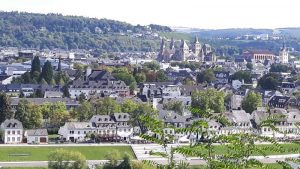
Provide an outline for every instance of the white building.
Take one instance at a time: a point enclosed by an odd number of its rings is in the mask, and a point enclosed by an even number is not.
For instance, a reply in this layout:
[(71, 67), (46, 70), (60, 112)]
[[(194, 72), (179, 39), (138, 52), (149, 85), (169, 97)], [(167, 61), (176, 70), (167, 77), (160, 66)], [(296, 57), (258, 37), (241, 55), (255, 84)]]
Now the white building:
[(37, 144), (43, 143), (47, 143), (48, 141), (48, 134), (47, 129), (34, 129), (30, 130), (26, 130), (24, 134), (24, 136), (27, 140), (27, 143), (31, 144), (36, 143), (34, 144), (39, 143)]
[(286, 49), (285, 44), (283, 44), (283, 46), (280, 51), (279, 54), (279, 62), (284, 64), (289, 62), (289, 52), (287, 48)]
[(21, 122), (15, 119), (6, 119), (1, 125), (1, 129), (3, 132), (3, 138), (2, 138), (5, 144), (13, 144), (22, 143), (23, 137), (23, 126)]
[(66, 141), (78, 142), (79, 141), (84, 141), (85, 138), (87, 133), (92, 132), (96, 132), (95, 126), (94, 128), (92, 125), (92, 123), (88, 122), (68, 122), (63, 126), (59, 128), (58, 134)]

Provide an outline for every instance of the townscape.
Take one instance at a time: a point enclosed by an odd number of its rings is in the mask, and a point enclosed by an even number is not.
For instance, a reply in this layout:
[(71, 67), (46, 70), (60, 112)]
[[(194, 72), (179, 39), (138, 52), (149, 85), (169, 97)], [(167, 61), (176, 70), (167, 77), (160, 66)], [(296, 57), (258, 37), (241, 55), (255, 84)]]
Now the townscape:
[[(158, 25), (123, 27), (112, 21), (104, 21), (109, 25), (119, 25), (103, 28), (95, 27), (95, 36), (110, 38), (117, 36), (133, 39), (131, 43), (141, 43), (131, 50), (118, 39), (112, 43), (108, 41), (101, 48), (94, 43), (89, 51), (87, 47), (80, 48), (80, 43), (73, 44), (76, 48), (53, 47), (54, 42), (44, 40), (38, 48), (34, 42), (28, 42), (31, 46), (20, 46), (24, 41), (16, 38), (19, 43), (0, 40), (0, 131), (1, 140), (0, 151), (0, 166), (13, 167), (19, 166), (58, 168), (58, 160), (66, 168), (118, 168), (122, 169), (165, 168), (173, 169), (198, 168), (299, 168), (300, 148), (298, 144), (300, 140), (300, 76), (299, 72), (300, 64), (298, 48), (287, 36), (280, 34), (243, 35), (229, 38), (209, 39), (201, 37), (201, 34), (181, 34), (170, 28)], [(213, 40), (225, 40), (232, 41), (247, 41), (270, 42), (281, 45), (271, 49), (265, 46), (234, 49), (230, 52), (216, 44)], [(7, 16), (18, 17), (47, 17), (42, 15), (1, 12), (0, 24)], [(47, 24), (39, 27), (38, 33), (51, 31)], [(86, 26), (82, 35), (88, 38), (90, 32)], [(66, 150), (74, 150), (73, 154)], [(52, 44), (49, 48), (43, 47)], [(39, 152), (34, 152), (35, 147)]]

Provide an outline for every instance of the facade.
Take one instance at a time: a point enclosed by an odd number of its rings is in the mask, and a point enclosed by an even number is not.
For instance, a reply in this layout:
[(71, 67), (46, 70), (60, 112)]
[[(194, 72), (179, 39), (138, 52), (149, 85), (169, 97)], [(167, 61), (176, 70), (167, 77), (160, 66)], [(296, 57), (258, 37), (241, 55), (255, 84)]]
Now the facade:
[(101, 95), (102, 97), (106, 96), (115, 95), (123, 97), (128, 96), (130, 93), (129, 88), (123, 81), (117, 80), (108, 72), (104, 70), (97, 70), (93, 71), (88, 69), (86, 75), (85, 80), (76, 80), (72, 82), (72, 84), (69, 89), (70, 97), (74, 99), (78, 97), (80, 94), (84, 94), (86, 98), (89, 98), (96, 95)]
[(96, 131), (95, 127), (93, 127), (92, 123), (88, 122), (66, 122), (64, 126), (60, 127), (58, 133), (64, 141), (78, 142), (83, 141), (84, 141), (85, 138), (87, 133), (93, 132), (97, 132)]
[(289, 52), (284, 43), (283, 46), (279, 52), (279, 62), (285, 64), (289, 62)]
[(96, 128), (96, 132), (99, 136), (102, 141), (108, 141), (117, 140), (124, 141), (128, 141), (130, 136), (133, 134), (133, 128), (129, 123), (130, 115), (127, 113), (113, 113), (115, 114), (107, 115), (95, 115), (91, 118), (90, 123)]
[(259, 129), (260, 133), (262, 136), (271, 137), (279, 139), (299, 139), (299, 135), (300, 131), (298, 124), (300, 120), (300, 114), (299, 110), (295, 109), (287, 109), (287, 110), (279, 108), (277, 108), (272, 110), (268, 113), (264, 108), (264, 110), (260, 110), (254, 111), (252, 115), (255, 122), (259, 125), (262, 121), (267, 119), (270, 116), (278, 117), (279, 120), (276, 123), (274, 127), (278, 128), (276, 129), (278, 130), (274, 130), (268, 126), (265, 126)]
[(47, 129), (34, 129), (30, 130), (26, 130), (24, 134), (24, 136), (27, 140), (27, 143), (32, 144), (48, 143), (48, 134)]
[(257, 51), (247, 50), (249, 51), (245, 51), (244, 50), (243, 55), (246, 60), (253, 60), (257, 62), (257, 61), (264, 62), (266, 60), (274, 61), (275, 57), (276, 56), (272, 53), (268, 51)]
[(23, 139), (23, 126), (21, 122), (15, 119), (6, 119), (1, 125), (1, 130), (2, 130), (4, 134), (3, 135), (3, 140), (5, 144), (15, 144), (22, 143)]
[(191, 44), (191, 46), (188, 45), (185, 40), (181, 40), (178, 48), (176, 48), (175, 42), (173, 38), (171, 40), (168, 46), (166, 43), (166, 39), (164, 38), (162, 39), (159, 53), (157, 59), (157, 60), (162, 62), (179, 61), (193, 61), (210, 62), (214, 62), (216, 61), (216, 57), (214, 52), (213, 52), (212, 48), (209, 44), (205, 44), (201, 45), (199, 41), (197, 35), (194, 40)]

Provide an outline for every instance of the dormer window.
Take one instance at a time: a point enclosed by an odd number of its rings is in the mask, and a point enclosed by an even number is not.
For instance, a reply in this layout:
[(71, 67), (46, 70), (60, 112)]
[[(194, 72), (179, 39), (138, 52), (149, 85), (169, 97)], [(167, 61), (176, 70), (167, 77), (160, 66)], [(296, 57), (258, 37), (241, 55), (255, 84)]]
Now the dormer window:
[(107, 121), (108, 119), (106, 117), (104, 121)]
[(127, 118), (127, 115), (124, 115), (123, 119), (124, 117), (124, 119)]
[(121, 117), (121, 115), (119, 115), (118, 118), (119, 120)]

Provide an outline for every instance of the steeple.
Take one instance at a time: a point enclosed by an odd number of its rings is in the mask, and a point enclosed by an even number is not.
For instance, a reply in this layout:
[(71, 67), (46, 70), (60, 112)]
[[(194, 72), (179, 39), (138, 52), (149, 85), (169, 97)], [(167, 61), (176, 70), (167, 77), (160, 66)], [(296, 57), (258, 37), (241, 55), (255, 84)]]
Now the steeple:
[(61, 57), (59, 57), (59, 61), (57, 70), (60, 71), (61, 71)]
[(165, 38), (163, 37), (161, 42), (160, 51), (162, 54), (165, 48)]
[(197, 43), (199, 43), (198, 36), (196, 34), (194, 41), (195, 45)]
[(171, 39), (170, 46), (170, 50), (176, 49), (175, 48), (175, 46), (173, 36)]

